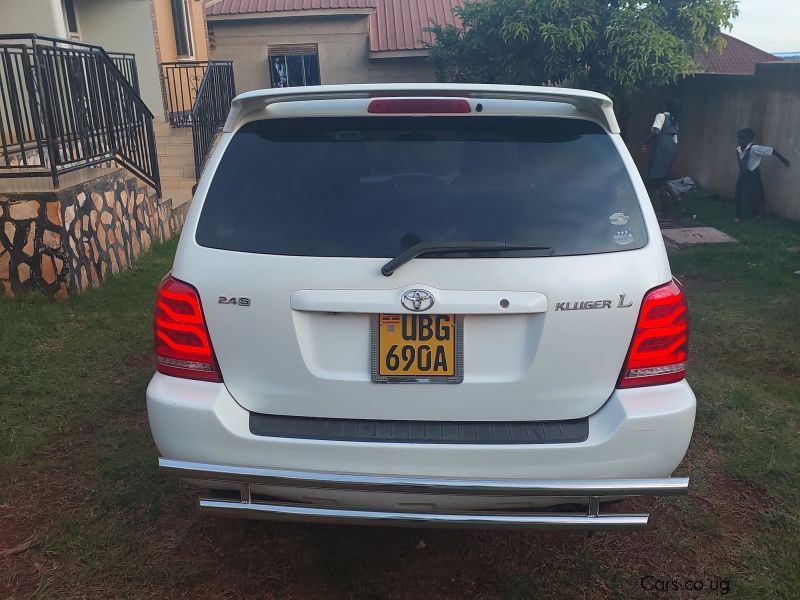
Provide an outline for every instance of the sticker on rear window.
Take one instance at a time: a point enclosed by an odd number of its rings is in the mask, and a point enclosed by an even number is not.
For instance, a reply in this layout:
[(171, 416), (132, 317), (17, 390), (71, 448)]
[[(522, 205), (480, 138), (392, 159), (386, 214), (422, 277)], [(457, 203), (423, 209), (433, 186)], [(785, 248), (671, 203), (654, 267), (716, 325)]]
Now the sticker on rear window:
[(634, 240), (634, 235), (628, 230), (618, 230), (612, 237), (613, 242), (618, 245), (627, 245), (631, 244)]
[(615, 226), (623, 226), (628, 224), (630, 218), (622, 212), (617, 212), (613, 214), (609, 217), (610, 223)]

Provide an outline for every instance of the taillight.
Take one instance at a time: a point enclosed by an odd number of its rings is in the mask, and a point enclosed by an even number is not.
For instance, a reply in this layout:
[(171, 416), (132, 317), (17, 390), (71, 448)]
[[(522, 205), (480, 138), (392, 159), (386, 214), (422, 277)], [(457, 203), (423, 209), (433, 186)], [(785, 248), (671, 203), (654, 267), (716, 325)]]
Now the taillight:
[(677, 382), (684, 379), (688, 355), (689, 324), (688, 319), (688, 307), (681, 287), (674, 281), (652, 290), (645, 295), (627, 358), (618, 383), (618, 388), (629, 388)]
[(368, 112), (372, 114), (446, 114), (451, 113), (462, 114), (471, 113), (471, 107), (468, 101), (463, 99), (421, 98), (402, 98), (392, 99), (373, 99), (368, 106)]
[(161, 283), (158, 290), (153, 324), (157, 371), (170, 376), (216, 382), (222, 382), (222, 378), (216, 361), (204, 318), (199, 296), (193, 286), (168, 276)]

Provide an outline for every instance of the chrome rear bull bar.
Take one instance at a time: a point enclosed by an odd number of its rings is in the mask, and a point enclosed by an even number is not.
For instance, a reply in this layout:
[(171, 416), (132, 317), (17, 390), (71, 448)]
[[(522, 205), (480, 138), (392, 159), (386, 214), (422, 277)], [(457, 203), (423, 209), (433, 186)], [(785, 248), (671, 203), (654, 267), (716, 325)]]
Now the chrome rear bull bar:
[[(630, 496), (666, 496), (687, 494), (689, 478), (631, 479), (587, 479), (575, 480), (442, 478), (317, 472), (205, 464), (159, 458), (160, 471), (188, 479), (224, 481), (240, 485), (241, 499), (200, 499), (200, 507), (203, 512), (225, 516), (277, 520), (384, 525), (489, 528), (582, 529), (591, 530), (620, 529), (638, 529), (648, 526), (649, 514), (626, 514), (600, 513), (600, 500)], [(543, 512), (539, 513), (486, 511), (480, 512), (413, 512), (356, 508), (330, 507), (260, 500), (253, 501), (251, 489), (252, 485), (261, 485), (349, 491), (505, 497), (530, 497), (557, 498), (562, 502), (571, 502), (589, 505), (585, 513)]]

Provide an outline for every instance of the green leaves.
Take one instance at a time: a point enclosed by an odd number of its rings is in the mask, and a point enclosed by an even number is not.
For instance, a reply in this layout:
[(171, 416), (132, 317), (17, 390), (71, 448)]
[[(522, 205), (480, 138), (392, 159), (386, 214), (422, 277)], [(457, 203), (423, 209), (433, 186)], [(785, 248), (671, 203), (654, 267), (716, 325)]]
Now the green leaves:
[(430, 57), (440, 81), (462, 81), (540, 85), (559, 84), (595, 89), (614, 95), (647, 87), (667, 84), (698, 70), (692, 58), (693, 52), (721, 44), (719, 32), (728, 27), (737, 13), (737, 0), (477, 0), (456, 10), (463, 22), (463, 27), (433, 25), (429, 28), (435, 35), (436, 42), (430, 47)]
[(612, 14), (605, 32), (605, 39), (609, 50), (608, 59), (608, 72), (613, 82), (625, 91), (632, 91), (643, 85), (655, 86), (673, 83), (680, 76), (694, 72), (696, 68), (689, 52), (690, 45), (676, 34), (661, 25), (668, 16), (667, 12), (663, 7), (653, 4), (645, 6), (626, 3), (622, 5)]

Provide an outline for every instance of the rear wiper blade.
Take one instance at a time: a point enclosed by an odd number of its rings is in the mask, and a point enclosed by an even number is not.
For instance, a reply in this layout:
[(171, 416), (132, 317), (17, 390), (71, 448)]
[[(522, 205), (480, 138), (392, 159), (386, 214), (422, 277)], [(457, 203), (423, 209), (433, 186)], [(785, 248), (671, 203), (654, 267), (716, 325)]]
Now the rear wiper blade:
[(471, 251), (540, 251), (552, 250), (550, 246), (540, 246), (524, 244), (515, 244), (506, 242), (484, 241), (457, 241), (455, 242), (423, 242), (413, 245), (382, 266), (381, 273), (386, 277), (390, 276), (401, 266), (415, 258), (426, 254), (441, 253), (453, 253)]

